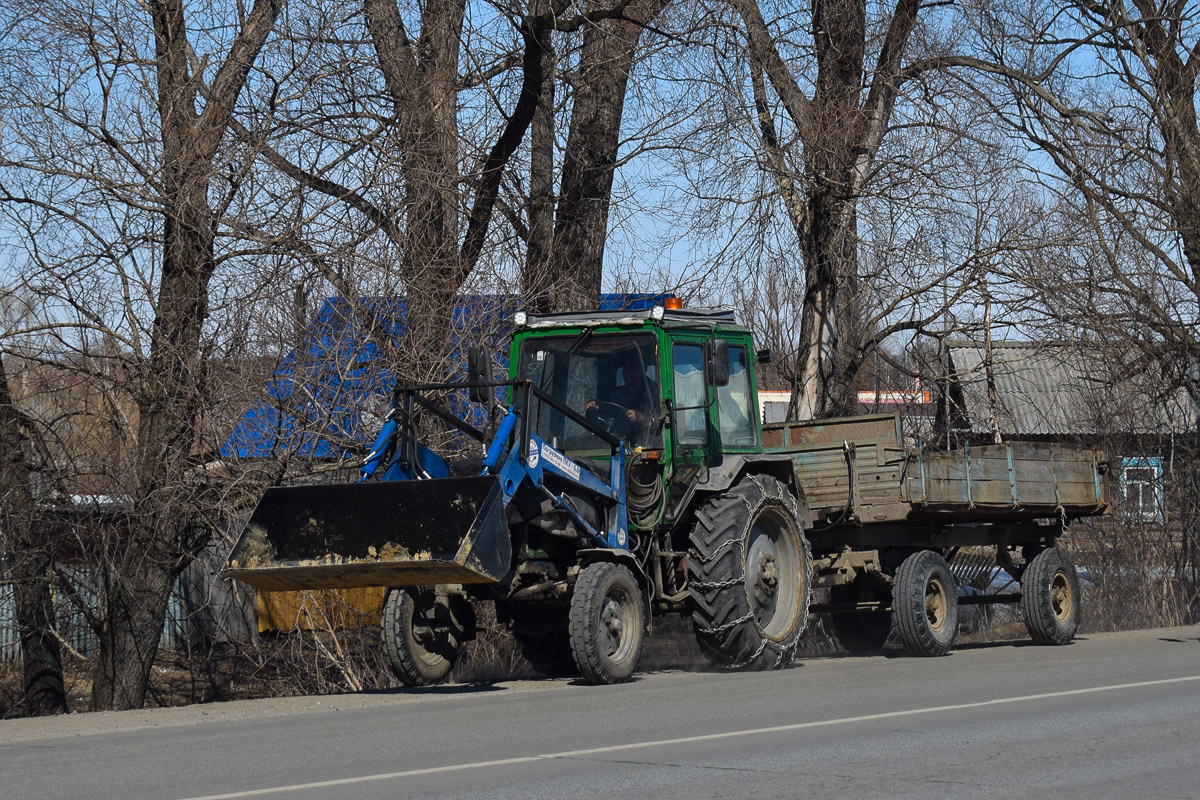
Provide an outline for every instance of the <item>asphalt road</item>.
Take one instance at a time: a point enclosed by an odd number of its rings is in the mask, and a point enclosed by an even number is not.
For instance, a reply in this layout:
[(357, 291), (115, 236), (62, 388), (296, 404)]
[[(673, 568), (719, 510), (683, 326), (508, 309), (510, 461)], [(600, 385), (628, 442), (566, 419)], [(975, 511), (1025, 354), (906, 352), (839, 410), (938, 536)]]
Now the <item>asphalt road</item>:
[(1200, 627), (1088, 636), (1065, 648), (1042, 648), (1023, 641), (961, 647), (942, 660), (893, 657), (815, 659), (772, 673), (654, 672), (621, 686), (594, 687), (558, 680), (220, 704), (171, 709), (0, 722), (0, 798), (296, 798), (742, 798), (852, 797), (857, 798), (1200, 798)]

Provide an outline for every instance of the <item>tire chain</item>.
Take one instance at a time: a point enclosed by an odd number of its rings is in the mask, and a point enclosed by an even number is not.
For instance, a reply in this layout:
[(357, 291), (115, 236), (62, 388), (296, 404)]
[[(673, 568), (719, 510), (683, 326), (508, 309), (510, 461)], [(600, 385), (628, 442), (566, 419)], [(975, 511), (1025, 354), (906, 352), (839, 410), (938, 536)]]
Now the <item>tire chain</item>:
[(780, 647), (775, 643), (764, 640), (750, 657), (740, 662), (729, 665), (726, 669), (735, 670), (743, 668), (756, 662), (768, 646), (777, 653), (774, 668), (781, 668), (791, 663), (798, 645), (798, 641)]
[[(715, 627), (697, 627), (696, 631), (709, 635), (713, 635), (722, 633), (746, 622), (752, 621), (754, 618), (753, 613), (749, 613), (731, 621)], [(761, 645), (756, 656), (761, 653)]]
[(745, 583), (744, 578), (731, 578), (724, 581), (712, 582), (690, 581), (688, 586), (691, 588), (703, 590), (719, 589), (726, 588), (737, 585), (741, 585)]
[[(789, 643), (781, 643), (762, 637), (754, 650), (733, 663), (721, 664), (723, 669), (738, 669), (753, 665), (779, 667), (789, 664), (797, 648), (798, 636)], [(755, 502), (743, 492), (726, 497), (726, 506), (706, 509), (697, 514), (697, 524), (714, 531), (721, 525), (717, 521), (724, 515), (738, 510), (750, 517), (761, 506), (761, 502)], [(740, 561), (744, 560), (746, 544), (741, 536), (734, 536), (720, 542), (709, 553), (701, 554), (693, 544), (689, 555), (697, 564), (706, 566), (728, 556), (731, 549), (737, 548)], [(750, 610), (731, 621), (712, 626), (700, 625), (693, 615), (696, 634), (705, 637), (716, 637), (747, 623), (757, 625), (753, 611)], [(772, 478), (761, 476), (749, 476), (749, 480), (756, 484), (762, 500), (775, 499), (787, 508), (788, 490)], [(745, 585), (747, 577), (743, 574), (721, 580), (709, 581), (689, 581), (689, 588), (705, 593)], [(792, 511), (800, 532), (801, 546), (805, 552), (806, 572), (804, 580), (811, 581), (811, 557), (807, 555), (808, 545), (803, 536), (799, 515)], [(761, 659), (768, 648), (775, 654), (773, 664), (762, 663)]]
[(719, 558), (723, 553), (727, 549), (734, 546), (744, 550), (744, 542), (740, 539), (730, 539), (717, 547), (707, 556), (703, 556), (693, 551), (689, 556), (690, 559), (702, 563), (709, 563)]

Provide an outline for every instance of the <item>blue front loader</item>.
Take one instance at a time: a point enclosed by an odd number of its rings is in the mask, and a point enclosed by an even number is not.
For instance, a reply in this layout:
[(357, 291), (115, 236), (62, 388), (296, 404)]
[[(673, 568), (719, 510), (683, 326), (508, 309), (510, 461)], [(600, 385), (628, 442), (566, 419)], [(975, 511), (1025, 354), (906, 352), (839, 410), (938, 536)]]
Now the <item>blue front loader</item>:
[[(402, 388), (396, 394), (392, 411), (363, 464), (358, 482), (268, 488), (252, 515), (223, 574), (268, 591), (290, 590), (501, 583), (510, 576), (514, 567), (514, 532), (525, 523), (517, 509), (547, 503), (568, 517), (581, 549), (607, 548), (628, 551), (628, 538), (624, 471), (625, 444), (526, 382), (489, 382), (483, 387), (511, 386), (513, 401), (492, 431), (482, 431), (425, 398), (424, 392), (481, 386), (466, 382)], [(609, 469), (594, 471), (553, 447), (530, 430), (531, 403), (547, 403), (588, 428), (611, 446)], [(418, 406), (484, 444), (484, 459), (446, 460), (417, 439), (415, 419)], [(594, 513), (580, 507), (581, 496)]]

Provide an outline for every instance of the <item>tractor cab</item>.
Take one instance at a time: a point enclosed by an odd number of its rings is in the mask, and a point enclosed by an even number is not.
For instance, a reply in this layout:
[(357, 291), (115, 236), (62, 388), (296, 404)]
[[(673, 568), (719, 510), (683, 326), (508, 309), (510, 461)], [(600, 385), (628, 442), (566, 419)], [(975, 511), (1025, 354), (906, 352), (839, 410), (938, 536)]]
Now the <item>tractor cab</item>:
[[(662, 449), (660, 357), (657, 337), (648, 332), (593, 334), (590, 329), (574, 335), (529, 337), (524, 339), (517, 353), (515, 380), (528, 381), (559, 403), (582, 413), (592, 425), (627, 442), (630, 449)], [(531, 408), (530, 428), (542, 438), (569, 455), (584, 457), (607, 452), (607, 446), (592, 430), (574, 421), (548, 403), (538, 402)]]
[[(731, 311), (658, 307), (644, 311), (589, 312), (551, 315), (518, 314), (511, 352), (511, 378), (518, 382), (527, 381), (555, 403), (534, 400), (529, 411), (529, 429), (558, 450), (592, 468), (604, 471), (610, 449), (600, 431), (625, 441), (631, 527), (648, 529), (676, 517), (709, 468), (721, 465), (726, 454), (753, 453), (760, 449), (761, 434), (753, 370), (755, 356), (749, 331), (735, 323)], [(558, 408), (567, 407), (586, 417), (585, 426)]]

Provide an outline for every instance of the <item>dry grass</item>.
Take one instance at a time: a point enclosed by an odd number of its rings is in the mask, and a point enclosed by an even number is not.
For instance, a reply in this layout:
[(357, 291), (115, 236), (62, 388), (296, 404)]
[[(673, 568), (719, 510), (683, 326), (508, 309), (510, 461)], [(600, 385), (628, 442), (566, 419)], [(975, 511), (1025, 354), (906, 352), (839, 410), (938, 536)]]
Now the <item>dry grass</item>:
[[(221, 645), (203, 649), (161, 651), (152, 670), (147, 706), (154, 707), (266, 697), (310, 695), (397, 688), (401, 686), (387, 666), (374, 627), (316, 633), (307, 629), (260, 635), (254, 643)], [(512, 634), (496, 623), (490, 605), (479, 606), (480, 632), (474, 641), (466, 643), (451, 678), (454, 682), (479, 683), (542, 677), (524, 659)], [(697, 648), (688, 617), (672, 616), (655, 619), (653, 634), (646, 641), (639, 669), (644, 672), (664, 670), (703, 670), (712, 668)], [(92, 660), (69, 659), (64, 665), (71, 711), (87, 710), (90, 699)], [(0, 719), (20, 715), (20, 663), (0, 663)], [(833, 653), (837, 644), (817, 620), (803, 638), (799, 657)]]

